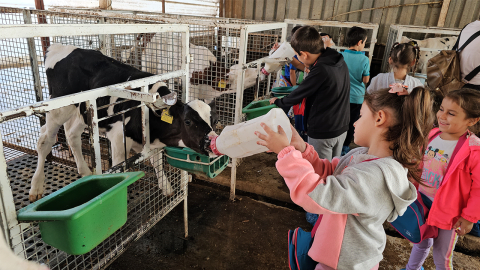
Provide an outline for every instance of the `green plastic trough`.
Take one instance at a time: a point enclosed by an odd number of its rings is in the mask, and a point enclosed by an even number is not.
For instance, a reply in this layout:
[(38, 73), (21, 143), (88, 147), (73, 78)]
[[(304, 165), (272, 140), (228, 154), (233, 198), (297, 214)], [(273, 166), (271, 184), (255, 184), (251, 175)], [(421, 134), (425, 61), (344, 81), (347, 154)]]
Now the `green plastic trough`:
[(229, 162), (229, 156), (221, 156), (212, 158), (206, 155), (203, 155), (196, 152), (189, 148), (171, 147), (165, 147), (164, 150), (166, 155), (167, 161), (171, 166), (182, 169), (189, 172), (194, 173), (204, 173), (207, 177), (212, 178), (216, 177), (219, 174), (226, 168)]
[(246, 115), (247, 120), (250, 120), (260, 116), (264, 115), (274, 108), (279, 108), (274, 104), (270, 104), (268, 99), (266, 100), (254, 101), (242, 109), (242, 113), (245, 113)]
[(144, 176), (144, 172), (129, 172), (125, 173), (86, 176), (47, 196), (19, 210), (17, 217), (19, 221), (46, 221), (39, 223), (42, 238), (44, 242), (69, 254), (78, 255), (87, 253), (125, 224), (127, 219), (127, 186)]

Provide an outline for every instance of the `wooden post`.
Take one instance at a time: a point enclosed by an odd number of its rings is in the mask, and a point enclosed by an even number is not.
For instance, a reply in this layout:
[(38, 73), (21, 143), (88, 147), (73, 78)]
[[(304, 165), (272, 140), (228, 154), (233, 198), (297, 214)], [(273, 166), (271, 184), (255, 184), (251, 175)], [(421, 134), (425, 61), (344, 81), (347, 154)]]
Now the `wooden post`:
[(220, 0), (219, 3), (219, 17), (225, 17), (224, 8), (224, 0)]
[(111, 10), (112, 8), (112, 0), (99, 0), (99, 8), (102, 9), (107, 10)]
[[(42, 48), (44, 56), (46, 55), (47, 48), (50, 46), (50, 42), (49, 37), (41, 37), (41, 40)], [(43, 0), (35, 0), (35, 6), (37, 10), (45, 10)], [(47, 24), (46, 16), (42, 14), (39, 14), (37, 17), (38, 23), (41, 24)]]
[(162, 13), (165, 13), (165, 0), (162, 0)]
[(444, 27), (445, 21), (448, 11), (451, 0), (444, 0), (442, 6), (439, 18), (437, 25), (439, 27)]

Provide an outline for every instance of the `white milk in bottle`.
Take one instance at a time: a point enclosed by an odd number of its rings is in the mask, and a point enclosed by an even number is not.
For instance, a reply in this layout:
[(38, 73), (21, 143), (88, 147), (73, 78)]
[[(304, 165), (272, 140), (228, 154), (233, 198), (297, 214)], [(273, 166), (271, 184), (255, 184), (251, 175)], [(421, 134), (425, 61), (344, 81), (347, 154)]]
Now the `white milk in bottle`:
[(281, 108), (273, 108), (265, 115), (231, 126), (226, 126), (219, 136), (212, 139), (211, 144), (211, 148), (214, 154), (219, 155), (226, 155), (232, 158), (240, 158), (249, 156), (266, 151), (269, 149), (256, 143), (260, 140), (254, 133), (256, 131), (266, 134), (265, 130), (260, 125), (262, 122), (276, 132), (278, 132), (278, 124), (282, 127), (286, 134), (290, 142), (291, 140), (292, 132), (289, 119)]

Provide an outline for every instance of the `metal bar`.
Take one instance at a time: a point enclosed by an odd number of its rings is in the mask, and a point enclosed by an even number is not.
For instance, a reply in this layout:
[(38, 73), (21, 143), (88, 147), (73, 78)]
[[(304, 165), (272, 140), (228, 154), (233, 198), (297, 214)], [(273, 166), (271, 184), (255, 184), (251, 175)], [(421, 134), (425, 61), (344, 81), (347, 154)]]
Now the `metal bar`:
[(147, 92), (138, 91), (134, 91), (126, 89), (114, 87), (107, 87), (109, 92), (110, 97), (111, 96), (115, 96), (115, 97), (138, 101), (150, 103), (156, 102), (160, 97), (161, 96), (157, 93), (149, 93), (147, 88)]
[(126, 145), (126, 137), (125, 120), (125, 114), (122, 114), (122, 123), (123, 137), (124, 155), (124, 161), (125, 161), (123, 165), (123, 172), (127, 171), (126, 170), (126, 163), (128, 155)]
[[(103, 87), (65, 96), (60, 97), (45, 101), (34, 103), (27, 106), (14, 108), (7, 111), (0, 112), (0, 123), (4, 121), (12, 120), (20, 117), (29, 116), (35, 113), (43, 113), (69, 105), (87, 101), (87, 100), (94, 99), (105, 96), (115, 96), (124, 97), (122, 91), (114, 90), (110, 90), (110, 88), (136, 88), (145, 85), (149, 85), (161, 80), (165, 80), (181, 76), (186, 72), (181, 70), (161, 75), (156, 75), (149, 77), (118, 84), (111, 86)], [(128, 99), (136, 100), (137, 95), (130, 95)], [(141, 94), (140, 97), (145, 98), (147, 94)]]
[(287, 24), (283, 22), (281, 23), (270, 23), (260, 24), (244, 25), (242, 28), (246, 29), (247, 32), (256, 32), (268, 30), (277, 29), (281, 28), (281, 29), (285, 28), (286, 30)]
[(100, 139), (99, 134), (98, 119), (97, 110), (96, 99), (91, 99), (86, 102), (87, 109), (88, 115), (87, 119), (89, 123), (88, 122), (88, 127), (90, 134), (90, 145), (92, 150), (91, 153), (91, 161), (93, 169), (93, 174), (102, 174), (101, 159)]
[[(50, 40), (48, 36), (43, 36), (41, 38), (42, 50), (45, 57), (46, 55), (47, 49), (50, 45)], [(38, 14), (37, 17), (38, 24), (46, 24), (48, 23), (44, 14)], [(43, 0), (35, 0), (35, 5), (37, 10), (45, 10)]]
[[(36, 93), (36, 102), (43, 101), (43, 94), (40, 77), (39, 72), (39, 67), (38, 58), (35, 47), (35, 42), (34, 38), (27, 38), (28, 50), (29, 50), (30, 62), (33, 76), (35, 95)], [(24, 23), (32, 25), (31, 14), (30, 10), (25, 9), (23, 12)], [(45, 118), (39, 117), (40, 124), (41, 126), (45, 125)]]
[(182, 33), (182, 53), (185, 57), (180, 58), (182, 59), (181, 69), (186, 72), (182, 75), (182, 90), (184, 94), (185, 97), (183, 97), (184, 101), (188, 102), (190, 98), (189, 95), (190, 84), (189, 71), (189, 64), (192, 60), (191, 58), (190, 60), (189, 41), (190, 33), (188, 29), (185, 33)]
[[(150, 152), (150, 136), (149, 115), (149, 109), (143, 102), (141, 110), (142, 120), (142, 136), (143, 154)], [(144, 86), (144, 87), (141, 88), (141, 91), (145, 93), (148, 92), (148, 88)]]
[(142, 33), (157, 32), (183, 32), (188, 31), (188, 25), (184, 24), (120, 24), (122, 25), (114, 24), (56, 24), (52, 25), (36, 25), (32, 27), (28, 25), (0, 25), (0, 35), (2, 39), (17, 38), (28, 38), (50, 36), (54, 37), (57, 36), (63, 36), (67, 33), (72, 36), (87, 35), (114, 34)]
[[(5, 158), (2, 135), (0, 130), (0, 196), (0, 216), (1, 226), (4, 232), (7, 242), (10, 247), (10, 243), (17, 242), (18, 238), (14, 241), (10, 241), (13, 237), (16, 234), (12, 231), (14, 227), (18, 225), (18, 221), (17, 221), (13, 195), (7, 171), (7, 163)], [(25, 255), (23, 252), (23, 258)]]

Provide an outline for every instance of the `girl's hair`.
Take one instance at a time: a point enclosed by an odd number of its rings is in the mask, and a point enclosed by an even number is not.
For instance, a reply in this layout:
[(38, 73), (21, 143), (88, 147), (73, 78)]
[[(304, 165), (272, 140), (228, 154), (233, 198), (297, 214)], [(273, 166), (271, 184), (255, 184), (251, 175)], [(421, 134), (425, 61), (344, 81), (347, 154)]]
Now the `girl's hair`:
[(409, 95), (400, 96), (387, 92), (391, 89), (382, 89), (365, 95), (365, 102), (373, 113), (377, 113), (380, 110), (391, 109), (388, 111), (393, 112), (394, 122), (388, 127), (388, 131), (384, 133), (384, 138), (387, 142), (391, 142), (391, 149), (393, 152), (393, 157), (408, 170), (408, 176), (421, 184), (421, 170), (419, 165), (422, 161), (428, 142), (428, 136), (433, 124), (434, 116), (431, 108), (433, 102), (430, 92), (421, 87), (415, 87)]
[[(480, 118), (480, 91), (466, 88), (461, 89), (448, 92), (444, 98), (449, 98), (460, 106), (464, 111), (466, 115), (466, 119), (475, 118)], [(480, 132), (480, 121), (474, 125), (468, 128), (470, 131), (476, 134)]]
[(390, 51), (390, 56), (392, 60), (392, 64), (393, 68), (401, 68), (405, 66), (409, 66), (415, 60), (415, 64), (413, 70), (414, 75), (416, 70), (420, 54), (420, 49), (418, 45), (414, 40), (408, 43), (398, 43), (398, 42), (394, 44)]

